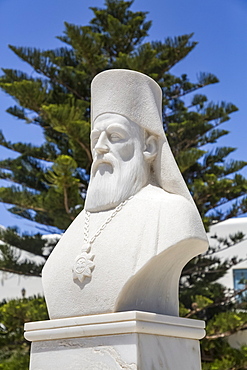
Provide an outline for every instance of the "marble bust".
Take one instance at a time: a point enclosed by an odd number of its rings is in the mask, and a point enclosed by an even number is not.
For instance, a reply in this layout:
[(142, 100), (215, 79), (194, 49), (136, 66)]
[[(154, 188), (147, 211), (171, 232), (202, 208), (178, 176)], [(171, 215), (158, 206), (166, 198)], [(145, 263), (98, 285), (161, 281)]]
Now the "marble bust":
[(206, 250), (208, 245), (206, 235), (198, 212), (171, 152), (163, 130), (162, 119), (162, 92), (157, 83), (149, 77), (139, 72), (115, 69), (102, 72), (95, 77), (92, 83), (91, 132), (91, 147), (93, 159), (90, 181), (84, 209), (77, 217), (66, 231), (50, 256), (43, 270), (42, 279), (49, 314), (52, 319), (103, 313), (136, 310), (178, 316), (178, 287), (181, 270), (190, 259)]

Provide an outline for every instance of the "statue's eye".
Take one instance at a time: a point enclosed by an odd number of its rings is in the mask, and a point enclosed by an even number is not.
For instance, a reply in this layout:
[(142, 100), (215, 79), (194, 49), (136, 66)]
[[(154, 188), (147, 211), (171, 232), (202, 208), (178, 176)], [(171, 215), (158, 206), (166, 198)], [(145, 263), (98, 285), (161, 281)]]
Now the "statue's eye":
[(110, 134), (110, 140), (114, 142), (118, 141), (122, 139), (122, 136), (119, 134), (115, 132), (114, 132)]

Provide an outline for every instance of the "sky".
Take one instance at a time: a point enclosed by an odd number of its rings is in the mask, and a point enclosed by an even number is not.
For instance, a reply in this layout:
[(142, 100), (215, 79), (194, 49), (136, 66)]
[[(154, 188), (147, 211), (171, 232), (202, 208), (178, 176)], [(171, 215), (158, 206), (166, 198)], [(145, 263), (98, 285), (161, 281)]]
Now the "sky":
[[(158, 41), (170, 37), (194, 33), (193, 40), (198, 42), (197, 47), (182, 61), (172, 69), (171, 73), (178, 74), (187, 73), (191, 80), (195, 82), (198, 72), (209, 72), (215, 74), (219, 79), (221, 83), (205, 88), (200, 91), (208, 96), (209, 100), (216, 102), (224, 101), (234, 103), (240, 110), (232, 115), (232, 119), (221, 127), (232, 132), (217, 143), (222, 146), (231, 146), (239, 149), (231, 155), (231, 159), (247, 160), (247, 150), (246, 146), (247, 132), (247, 96), (246, 92), (247, 78), (247, 0), (209, 0), (205, 1), (193, 0), (135, 0), (132, 7), (132, 11), (148, 11), (147, 19), (154, 22), (149, 33), (149, 40)], [(0, 67), (18, 69), (26, 72), (33, 73), (31, 69), (24, 63), (9, 49), (8, 45), (35, 47), (42, 49), (56, 48), (64, 45), (55, 37), (63, 34), (64, 26), (64, 21), (80, 25), (87, 25), (93, 14), (89, 7), (103, 7), (104, 0), (21, 0), (0, 0)], [(9, 115), (4, 111), (13, 104), (13, 100), (1, 91), (0, 96), (0, 128), (8, 140), (15, 142), (23, 141), (39, 145), (43, 140), (41, 130), (37, 127), (25, 124)], [(18, 226), (23, 231), (38, 232), (37, 225), (12, 215), (7, 210), (9, 205), (0, 205), (0, 224), (6, 226)], [(14, 155), (8, 150), (0, 147), (0, 160)], [(242, 172), (247, 177), (247, 169)]]

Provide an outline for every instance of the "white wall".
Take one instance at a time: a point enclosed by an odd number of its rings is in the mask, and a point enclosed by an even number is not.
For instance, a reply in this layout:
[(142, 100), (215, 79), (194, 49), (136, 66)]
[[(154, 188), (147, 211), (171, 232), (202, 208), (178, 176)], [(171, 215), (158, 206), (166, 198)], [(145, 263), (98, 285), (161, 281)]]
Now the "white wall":
[(228, 237), (230, 234), (233, 235), (240, 231), (245, 234), (245, 240), (234, 246), (226, 249), (221, 252), (216, 253), (215, 255), (222, 259), (230, 259), (235, 256), (239, 259), (246, 260), (232, 267), (223, 278), (218, 281), (232, 290), (234, 288), (233, 283), (233, 269), (247, 269), (247, 259), (246, 261), (247, 255), (247, 217), (243, 217), (241, 218), (233, 218), (222, 222), (215, 225), (210, 228), (210, 233), (208, 234), (210, 243), (210, 245), (214, 246), (214, 239), (210, 238), (210, 234), (211, 235), (217, 234), (218, 237)]
[[(26, 292), (26, 298), (34, 295), (43, 295), (43, 289), (41, 279), (41, 277), (26, 277), (10, 273), (2, 272), (0, 270), (0, 301), (7, 298), (7, 300), (17, 298), (22, 298), (22, 289), (24, 288)], [(35, 256), (35, 257), (30, 253), (26, 252), (22, 252), (20, 260), (28, 260), (35, 261), (38, 263), (43, 263), (44, 261), (43, 257)], [(45, 235), (41, 238), (48, 240), (57, 240), (62, 236), (58, 234), (53, 234), (51, 235)]]
[(21, 292), (23, 288), (26, 290), (26, 297), (32, 296), (38, 294), (43, 295), (43, 291), (41, 282), (41, 278), (35, 277), (22, 277), (17, 275), (6, 273), (1, 272), (0, 275), (1, 282), (0, 291), (0, 302), (4, 299), (8, 300), (14, 298), (22, 298)]

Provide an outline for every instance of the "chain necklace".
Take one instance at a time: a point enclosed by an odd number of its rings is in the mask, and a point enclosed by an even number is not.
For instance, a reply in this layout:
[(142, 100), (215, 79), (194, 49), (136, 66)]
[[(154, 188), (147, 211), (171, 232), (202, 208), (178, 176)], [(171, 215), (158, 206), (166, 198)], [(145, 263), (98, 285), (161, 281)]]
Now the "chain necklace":
[(94, 256), (91, 252), (91, 247), (95, 240), (101, 233), (105, 228), (123, 207), (133, 196), (122, 202), (114, 209), (112, 213), (101, 226), (90, 240), (88, 240), (89, 234), (90, 212), (85, 211), (84, 234), (84, 241), (81, 252), (76, 258), (72, 269), (73, 273), (73, 278), (74, 280), (78, 279), (81, 283), (87, 277), (92, 277), (92, 270), (94, 269), (95, 265), (93, 261)]

